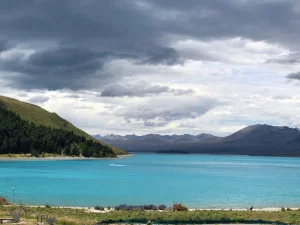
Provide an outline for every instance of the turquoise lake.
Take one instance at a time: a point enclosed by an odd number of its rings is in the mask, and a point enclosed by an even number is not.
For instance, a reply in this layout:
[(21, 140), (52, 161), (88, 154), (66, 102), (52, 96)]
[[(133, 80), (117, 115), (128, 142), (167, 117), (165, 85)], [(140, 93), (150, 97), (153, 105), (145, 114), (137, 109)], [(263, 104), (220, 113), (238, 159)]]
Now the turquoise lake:
[(0, 161), (0, 194), (12, 201), (13, 197), (12, 187), (14, 187), (14, 202), (39, 205), (92, 206), (98, 205), (105, 206), (114, 206), (120, 204), (162, 204), (171, 205), (173, 201), (185, 204), (190, 207), (201, 208), (224, 208), (257, 207), (300, 207), (300, 158), (262, 157), (239, 156), (193, 155), (140, 154), (139, 154), (129, 157), (118, 159), (84, 160)]

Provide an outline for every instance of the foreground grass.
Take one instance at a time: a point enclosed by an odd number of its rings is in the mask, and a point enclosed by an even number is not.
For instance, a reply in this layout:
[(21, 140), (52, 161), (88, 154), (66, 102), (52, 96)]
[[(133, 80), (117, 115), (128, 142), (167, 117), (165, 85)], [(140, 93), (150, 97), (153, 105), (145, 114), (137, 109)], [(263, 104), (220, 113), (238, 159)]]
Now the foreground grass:
[(57, 224), (73, 225), (80, 224), (94, 224), (98, 222), (105, 221), (112, 223), (122, 222), (130, 224), (135, 222), (146, 223), (145, 221), (151, 220), (155, 223), (194, 224), (209, 223), (213, 224), (224, 223), (254, 223), (285, 224), (300, 224), (300, 211), (270, 212), (252, 211), (254, 212), (246, 211), (197, 211), (181, 212), (165, 211), (161, 212), (157, 211), (114, 211), (107, 213), (91, 213), (81, 209), (58, 208), (34, 207), (1, 206), (0, 207), (0, 217), (8, 217), (12, 211), (17, 210), (21, 211), (21, 220), (27, 224), (36, 224), (36, 214), (46, 214), (57, 219)]

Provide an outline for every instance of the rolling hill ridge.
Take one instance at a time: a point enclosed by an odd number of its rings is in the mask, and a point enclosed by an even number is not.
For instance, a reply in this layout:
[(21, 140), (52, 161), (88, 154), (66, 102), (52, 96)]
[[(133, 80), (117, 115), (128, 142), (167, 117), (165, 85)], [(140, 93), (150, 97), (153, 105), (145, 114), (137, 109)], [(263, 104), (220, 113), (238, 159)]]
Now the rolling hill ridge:
[[(1, 134), (2, 136), (2, 142), (4, 141), (4, 137), (12, 134), (17, 135), (19, 134), (14, 132), (11, 126), (9, 131), (7, 128), (12, 123), (17, 123), (16, 129), (21, 129), (19, 132), (23, 132), (21, 127), (19, 126), (24, 126), (33, 132), (30, 135), (25, 133), (23, 135), (28, 135), (34, 137), (35, 129), (37, 130), (40, 129), (43, 134), (52, 138), (58, 134), (66, 137), (65, 140), (68, 149), (71, 145), (69, 142), (68, 138), (71, 138), (74, 143), (78, 144), (77, 139), (78, 139), (80, 143), (85, 143), (89, 142), (90, 145), (95, 147), (96, 151), (100, 151), (104, 149), (109, 152), (108, 156), (127, 154), (126, 152), (118, 148), (112, 147), (97, 140), (83, 131), (76, 127), (71, 123), (64, 119), (60, 117), (55, 113), (51, 113), (40, 107), (35, 105), (24, 102), (19, 101), (15, 99), (3, 96), (0, 96), (0, 108), (2, 119), (10, 120), (10, 124), (6, 123), (2, 123), (2, 126), (0, 126), (0, 145), (1, 143)], [(34, 128), (30, 127), (31, 123), (36, 127)], [(52, 142), (52, 147), (55, 146)], [(99, 157), (103, 156), (100, 153)], [(9, 139), (14, 137), (8, 137)], [(13, 114), (6, 113), (8, 112)], [(53, 149), (50, 151), (54, 151)]]
[(0, 108), (1, 108), (14, 112), (19, 115), (22, 119), (35, 124), (53, 128), (71, 131), (78, 135), (83, 136), (89, 139), (92, 139), (92, 137), (72, 124), (66, 120), (60, 117), (55, 113), (51, 113), (40, 107), (32, 104), (20, 101), (16, 99), (11, 98), (2, 96), (0, 96)]

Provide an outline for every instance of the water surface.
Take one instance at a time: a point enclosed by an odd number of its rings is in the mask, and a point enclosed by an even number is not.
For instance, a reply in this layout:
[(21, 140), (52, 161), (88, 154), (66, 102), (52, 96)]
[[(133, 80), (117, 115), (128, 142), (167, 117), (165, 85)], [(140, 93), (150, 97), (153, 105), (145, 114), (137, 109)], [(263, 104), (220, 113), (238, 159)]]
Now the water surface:
[(12, 201), (13, 197), (12, 188), (15, 187), (14, 196), (15, 202), (24, 202), (30, 204), (42, 205), (46, 204), (72, 206), (93, 206), (97, 205), (112, 206), (119, 204), (164, 204), (171, 205), (173, 201), (184, 203), (190, 207), (205, 208), (236, 208), (253, 206), (258, 207), (279, 207), (283, 206), (294, 207), (300, 207), (300, 158), (262, 157), (238, 156), (192, 155), (140, 154), (122, 159), (89, 160), (9, 161), (0, 161), (0, 195), (5, 196)]

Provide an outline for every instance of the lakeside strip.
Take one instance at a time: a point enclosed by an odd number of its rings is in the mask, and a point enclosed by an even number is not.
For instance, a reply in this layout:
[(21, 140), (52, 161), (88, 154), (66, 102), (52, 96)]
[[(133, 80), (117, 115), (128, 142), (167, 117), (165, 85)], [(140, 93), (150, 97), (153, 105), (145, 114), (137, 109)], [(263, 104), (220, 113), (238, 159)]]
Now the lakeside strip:
[(116, 157), (111, 157), (99, 158), (91, 157), (67, 156), (55, 156), (37, 157), (33, 157), (25, 155), (16, 155), (8, 156), (10, 155), (5, 156), (1, 156), (0, 154), (0, 161), (41, 161), (46, 160), (44, 161), (51, 160), (97, 160), (116, 159), (123, 159), (127, 157), (132, 156), (132, 154), (127, 154), (129, 155), (119, 155)]
[[(86, 212), (99, 213), (107, 213), (113, 211), (118, 211), (113, 208), (107, 209), (109, 208), (104, 208), (104, 210), (97, 210), (93, 208), (95, 207), (90, 207), (70, 206), (51, 206), (51, 208), (58, 209), (74, 209), (85, 210)], [(190, 208), (187, 210), (191, 212), (196, 211), (249, 211), (249, 209), (247, 208)], [(278, 212), (282, 211), (282, 207), (267, 207), (265, 208), (253, 208), (252, 211), (261, 212)], [(26, 204), (22, 206), (33, 208), (46, 208), (46, 206), (42, 205), (26, 205)], [(285, 210), (289, 209), (292, 211), (300, 211), (300, 207), (284, 207)], [(145, 211), (149, 211), (164, 212), (169, 210), (147, 210)], [(12, 205), (10, 205), (5, 206), (8, 207)]]

